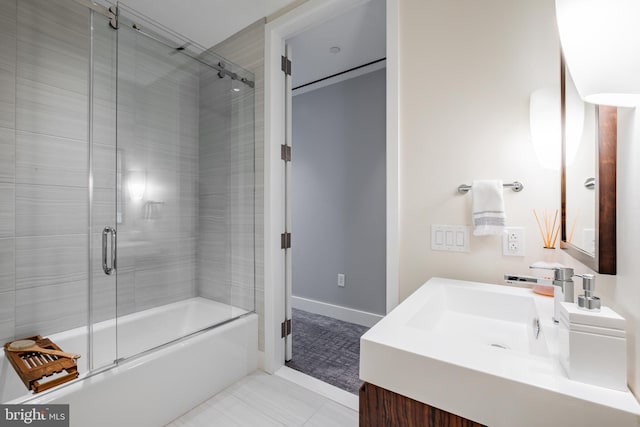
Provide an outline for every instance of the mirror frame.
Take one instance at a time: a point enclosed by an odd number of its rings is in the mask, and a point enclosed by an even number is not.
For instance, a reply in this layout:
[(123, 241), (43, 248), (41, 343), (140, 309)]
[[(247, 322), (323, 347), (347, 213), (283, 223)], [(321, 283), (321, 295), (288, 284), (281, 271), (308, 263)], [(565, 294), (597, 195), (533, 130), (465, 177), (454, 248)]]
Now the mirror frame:
[(601, 274), (616, 275), (616, 196), (617, 128), (617, 107), (596, 105), (597, 142), (596, 165), (596, 182), (595, 189), (596, 193), (595, 214), (596, 221), (595, 228), (595, 255), (591, 254), (571, 243), (567, 242), (566, 190), (566, 119), (566, 66), (563, 55), (561, 58), (561, 126), (562, 140), (561, 173), (561, 240), (560, 247), (573, 257), (593, 270)]

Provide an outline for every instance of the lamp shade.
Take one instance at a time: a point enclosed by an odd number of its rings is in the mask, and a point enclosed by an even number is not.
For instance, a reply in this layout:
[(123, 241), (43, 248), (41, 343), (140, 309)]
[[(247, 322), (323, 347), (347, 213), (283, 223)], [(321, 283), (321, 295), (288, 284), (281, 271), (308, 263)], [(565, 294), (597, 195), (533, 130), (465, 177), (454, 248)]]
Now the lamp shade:
[(640, 0), (556, 0), (556, 15), (561, 44), (568, 68), (574, 80), (577, 89), (582, 99), (591, 103), (618, 106), (635, 106), (640, 104)]

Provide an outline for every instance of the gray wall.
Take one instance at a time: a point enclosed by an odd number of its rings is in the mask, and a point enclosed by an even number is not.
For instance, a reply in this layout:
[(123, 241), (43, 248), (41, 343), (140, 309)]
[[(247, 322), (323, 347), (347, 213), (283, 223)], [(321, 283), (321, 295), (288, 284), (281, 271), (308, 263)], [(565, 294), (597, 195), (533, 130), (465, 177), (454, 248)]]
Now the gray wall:
[[(118, 315), (139, 311), (196, 296), (196, 246), (198, 205), (199, 97), (200, 74), (205, 66), (183, 55), (170, 55), (165, 46), (124, 26), (118, 32), (118, 97), (117, 114), (118, 154), (121, 159), (123, 185), (121, 198), (122, 222), (118, 224)], [(130, 196), (127, 184), (130, 174), (143, 171), (146, 175), (146, 189), (141, 201)], [(104, 224), (96, 223), (99, 228)]]
[[(386, 252), (386, 201), (385, 197), (386, 169), (385, 151), (386, 131), (385, 69), (371, 73), (293, 97), (292, 188), (292, 249), (293, 295), (319, 301), (378, 314), (385, 314)], [(343, 289), (337, 286), (337, 273), (346, 274), (346, 285)]]
[[(118, 224), (118, 290), (114, 278), (101, 273), (100, 232), (105, 225), (115, 225), (116, 183), (116, 101), (115, 32), (108, 27), (106, 20), (96, 15), (95, 33), (93, 209), (91, 237), (88, 232), (89, 218), (88, 157), (89, 9), (69, 0), (0, 0), (0, 342), (33, 334), (48, 334), (88, 324), (89, 237), (93, 242), (94, 313), (96, 321), (111, 318), (120, 315), (158, 306), (200, 294), (214, 298), (215, 292), (197, 279), (197, 248), (204, 235), (197, 230), (208, 218), (200, 220), (201, 196), (199, 155), (211, 140), (211, 134), (201, 135), (199, 111), (212, 103), (201, 90), (220, 78), (211, 79), (205, 66), (170, 52), (128, 29), (119, 29), (118, 149), (122, 170), (122, 222)], [(216, 253), (230, 256), (225, 270), (221, 271), (229, 295), (240, 282), (244, 287), (222, 301), (253, 309), (253, 139), (246, 157), (246, 144), (230, 145), (229, 135), (235, 141), (246, 141), (253, 130), (252, 116), (232, 102), (224, 131), (214, 135), (228, 145), (231, 160), (245, 156), (241, 166), (233, 167), (227, 163), (221, 171), (227, 181), (220, 199), (232, 220), (225, 224), (230, 229)], [(143, 200), (131, 200), (125, 185), (130, 171), (146, 171), (147, 189)], [(151, 215), (145, 214), (145, 202), (161, 202)]]
[[(199, 180), (198, 193), (200, 202), (198, 214), (197, 289), (201, 296), (248, 310), (254, 310), (254, 132), (253, 118), (254, 108), (253, 89), (241, 83), (233, 82), (228, 78), (220, 79), (216, 70), (207, 68), (200, 76), (200, 92), (199, 127), (200, 131), (198, 176)], [(227, 69), (240, 73), (231, 65), (227, 65)], [(232, 90), (232, 86), (239, 91)]]
[(0, 342), (34, 333), (46, 333), (86, 323), (87, 313), (88, 248), (87, 181), (87, 154), (88, 12), (73, 2), (0, 0), (0, 187)]
[(264, 32), (265, 20), (261, 19), (212, 48), (211, 51), (254, 73), (255, 79), (254, 101), (255, 105), (255, 122), (254, 126), (255, 138), (255, 143), (253, 152), (255, 172), (255, 230), (253, 235), (255, 239), (253, 244), (244, 249), (253, 249), (255, 256), (255, 308), (259, 318), (258, 348), (264, 351), (264, 183), (263, 179), (264, 173)]

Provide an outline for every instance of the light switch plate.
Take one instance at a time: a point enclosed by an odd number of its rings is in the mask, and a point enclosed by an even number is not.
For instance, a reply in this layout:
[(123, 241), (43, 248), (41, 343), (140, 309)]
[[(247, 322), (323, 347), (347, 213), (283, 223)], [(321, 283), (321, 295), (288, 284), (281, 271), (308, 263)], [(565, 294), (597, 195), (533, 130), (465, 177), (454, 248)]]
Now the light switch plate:
[(470, 252), (470, 226), (454, 225), (431, 225), (431, 250), (461, 252)]

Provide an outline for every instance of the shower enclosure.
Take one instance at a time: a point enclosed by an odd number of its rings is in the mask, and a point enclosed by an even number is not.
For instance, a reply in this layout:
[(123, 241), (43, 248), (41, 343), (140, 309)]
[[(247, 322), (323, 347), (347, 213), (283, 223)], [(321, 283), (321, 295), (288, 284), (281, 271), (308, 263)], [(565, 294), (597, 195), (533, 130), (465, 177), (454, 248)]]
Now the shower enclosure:
[[(0, 343), (37, 335), (63, 338), (71, 333), (77, 337), (66, 351), (80, 353), (79, 366), (82, 377), (181, 338), (254, 311), (254, 75), (118, 4), (101, 6), (85, 0), (0, 0)], [(9, 385), (20, 381), (4, 358), (0, 370), (0, 396), (3, 403), (29, 393), (23, 386), (18, 390)], [(129, 328), (135, 322), (143, 327)]]

